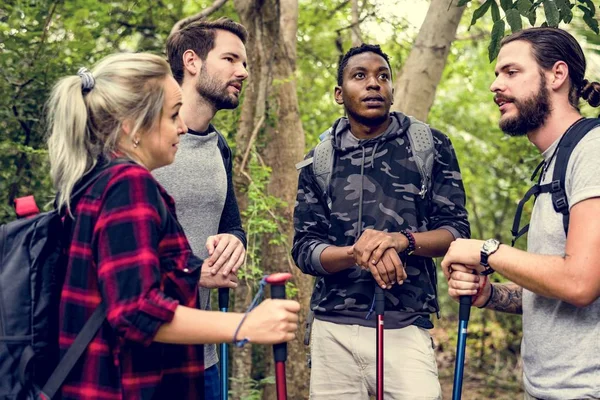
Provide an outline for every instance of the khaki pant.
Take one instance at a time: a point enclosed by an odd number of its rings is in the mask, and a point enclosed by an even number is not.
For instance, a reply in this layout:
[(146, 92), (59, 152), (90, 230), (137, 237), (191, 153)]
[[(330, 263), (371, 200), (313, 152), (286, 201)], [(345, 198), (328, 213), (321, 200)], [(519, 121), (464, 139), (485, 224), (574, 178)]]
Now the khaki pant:
[[(376, 394), (376, 329), (354, 325), (341, 325), (315, 319), (312, 329), (311, 346), (311, 359), (310, 400), (327, 400), (350, 399), (364, 400)], [(412, 326), (401, 329), (386, 329), (384, 335), (384, 399), (389, 400), (441, 400), (441, 391), (431, 338), (428, 331)]]
[(524, 395), (524, 400), (541, 400), (537, 398), (532, 396), (528, 393), (525, 390)]
[[(543, 400), (532, 396), (528, 393), (525, 390), (524, 396), (524, 400)], [(591, 399), (597, 399), (595, 398), (588, 398)], [(586, 399), (582, 399), (580, 400), (584, 400)]]

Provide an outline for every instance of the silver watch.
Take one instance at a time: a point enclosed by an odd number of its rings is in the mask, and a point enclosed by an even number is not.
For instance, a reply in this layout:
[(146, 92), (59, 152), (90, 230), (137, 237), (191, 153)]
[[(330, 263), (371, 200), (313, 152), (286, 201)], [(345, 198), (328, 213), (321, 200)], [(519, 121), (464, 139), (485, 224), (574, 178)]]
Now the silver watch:
[(486, 268), (481, 274), (484, 275), (489, 275), (495, 271), (490, 267), (488, 261), (489, 256), (497, 251), (500, 245), (499, 241), (495, 239), (487, 239), (483, 244), (481, 248), (480, 255), (480, 264)]

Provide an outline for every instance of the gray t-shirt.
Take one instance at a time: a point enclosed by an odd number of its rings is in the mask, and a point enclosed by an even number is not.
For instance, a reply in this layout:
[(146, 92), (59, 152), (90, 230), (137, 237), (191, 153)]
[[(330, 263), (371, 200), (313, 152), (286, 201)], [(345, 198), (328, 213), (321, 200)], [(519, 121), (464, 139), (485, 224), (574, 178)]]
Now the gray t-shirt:
[[(194, 254), (203, 259), (209, 258), (205, 245), (206, 241), (209, 236), (217, 234), (227, 192), (227, 176), (221, 153), (218, 147), (218, 139), (216, 131), (201, 135), (187, 134), (181, 136), (179, 147), (175, 160), (172, 164), (158, 169), (152, 172), (155, 178), (175, 200), (175, 206), (178, 220), (183, 228)], [(215, 345), (204, 345), (205, 369), (217, 364), (218, 359)], [(200, 309), (210, 310), (210, 289), (200, 288)]]
[[(549, 400), (600, 398), (600, 298), (587, 307), (579, 308), (562, 301), (537, 295), (527, 290), (523, 290), (523, 328), (522, 353), (524, 369), (524, 385), (528, 393), (538, 398)], [(571, 207), (584, 200), (595, 197), (600, 197), (600, 127), (590, 132), (580, 141), (571, 154), (567, 168), (565, 186), (568, 202)], [(532, 253), (565, 256), (566, 237), (563, 226), (562, 215), (554, 211), (550, 192), (538, 195), (533, 211), (528, 237), (528, 251)], [(554, 169), (555, 156), (543, 178), (542, 183), (551, 182)], [(550, 158), (558, 144), (558, 140), (543, 153), (545, 160)]]

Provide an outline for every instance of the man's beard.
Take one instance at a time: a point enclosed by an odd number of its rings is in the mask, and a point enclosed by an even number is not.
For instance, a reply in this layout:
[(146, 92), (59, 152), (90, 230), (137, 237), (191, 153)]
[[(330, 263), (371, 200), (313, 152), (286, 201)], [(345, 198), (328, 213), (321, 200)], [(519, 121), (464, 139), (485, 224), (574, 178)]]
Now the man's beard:
[(500, 129), (510, 136), (523, 136), (541, 127), (546, 121), (551, 111), (551, 107), (548, 88), (547, 90), (545, 76), (542, 75), (539, 89), (537, 94), (525, 100), (520, 100), (510, 97), (498, 96), (510, 101), (517, 107), (518, 115), (511, 118), (500, 119), (499, 125)]
[(235, 109), (239, 103), (239, 98), (236, 96), (228, 92), (228, 85), (233, 82), (228, 82), (223, 85), (206, 71), (206, 65), (204, 64), (201, 69), (200, 76), (196, 84), (196, 89), (199, 95), (205, 99), (209, 103), (213, 105), (216, 110), (227, 109)]

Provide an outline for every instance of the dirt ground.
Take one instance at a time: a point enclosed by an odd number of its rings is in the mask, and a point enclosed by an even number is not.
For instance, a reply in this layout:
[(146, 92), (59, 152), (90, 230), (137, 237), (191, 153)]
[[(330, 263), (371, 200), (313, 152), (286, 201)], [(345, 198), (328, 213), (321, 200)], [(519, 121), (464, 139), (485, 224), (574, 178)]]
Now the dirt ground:
[[(479, 378), (471, 377), (465, 377), (462, 390), (462, 400), (485, 400), (489, 399), (500, 400), (523, 400), (523, 391), (515, 384), (511, 384), (499, 382), (487, 381)], [(440, 381), (444, 400), (452, 400), (453, 376), (446, 376), (440, 377)]]

